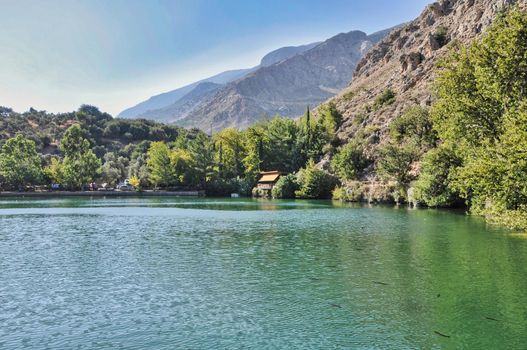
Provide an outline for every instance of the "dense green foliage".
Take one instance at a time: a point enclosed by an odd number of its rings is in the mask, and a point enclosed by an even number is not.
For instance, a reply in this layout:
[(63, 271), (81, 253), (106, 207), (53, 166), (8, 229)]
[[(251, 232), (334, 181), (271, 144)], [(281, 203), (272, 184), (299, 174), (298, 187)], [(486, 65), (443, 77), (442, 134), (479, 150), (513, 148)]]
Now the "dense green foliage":
[(398, 117), (394, 119), (390, 125), (389, 142), (379, 149), (376, 166), (378, 174), (383, 180), (392, 180), (405, 189), (414, 178), (416, 174), (411, 170), (414, 163), (418, 161), (424, 152), (433, 147), (436, 141), (436, 136), (433, 130), (428, 111), (420, 107), (411, 107)]
[(292, 174), (287, 174), (289, 175), (281, 176), (275, 185), (272, 190), (272, 197), (275, 198), (286, 199), (290, 199), (295, 198), (295, 193), (299, 188), (296, 176)]
[(171, 163), (171, 152), (168, 146), (162, 142), (152, 142), (148, 151), (148, 159), (147, 163), (150, 171), (149, 180), (156, 186), (167, 186), (171, 185), (174, 178), (174, 170)]
[(62, 166), (62, 171), (64, 183), (68, 188), (75, 189), (80, 189), (84, 185), (93, 181), (101, 173), (101, 161), (96, 156), (90, 147), (90, 144), (83, 129), (78, 125), (72, 125), (66, 132), (60, 144), (60, 148), (64, 155)]
[(415, 144), (416, 143), (405, 143), (404, 145), (400, 145), (389, 143), (381, 149), (378, 157), (377, 166), (377, 171), (380, 177), (386, 180), (393, 180), (403, 186), (408, 184), (410, 180), (412, 180), (413, 176), (410, 172), (412, 165), (418, 158), (418, 154), (419, 150)]
[(443, 144), (441, 148), (426, 156), (418, 186), (424, 202), (431, 205), (441, 205), (450, 203), (455, 195), (461, 195), (468, 203), (473, 213), (486, 215), (489, 219), (507, 224), (512, 227), (527, 228), (527, 100), (527, 14), (518, 9), (513, 9), (499, 17), (481, 40), (466, 46), (456, 47), (448, 58), (443, 63), (435, 85), (437, 99), (431, 113), (435, 128)]
[(15, 137), (8, 140), (2, 147), (0, 155), (0, 176), (9, 188), (18, 188), (41, 182), (42, 176), (41, 160), (36, 151), (35, 144), (32, 140), (27, 140), (20, 134)]
[(350, 180), (357, 179), (363, 171), (371, 162), (364, 153), (364, 146), (360, 143), (356, 141), (351, 141), (340, 149), (333, 158), (331, 164), (332, 169), (338, 177), (344, 180)]
[(421, 146), (428, 147), (434, 145), (437, 137), (433, 130), (432, 122), (429, 116), (428, 110), (421, 107), (415, 106), (407, 109), (404, 113), (393, 120), (390, 125), (390, 136), (391, 140), (399, 144), (410, 141), (415, 141)]
[[(73, 191), (82, 188), (93, 181), (115, 186), (127, 178), (134, 178), (135, 187), (145, 189), (150, 187), (169, 189), (202, 189), (213, 195), (227, 195), (234, 192), (250, 195), (262, 170), (277, 170), (288, 173), (297, 173), (309, 160), (318, 161), (325, 151), (330, 150), (341, 142), (334, 136), (343, 119), (333, 103), (321, 106), (317, 116), (313, 117), (309, 110), (298, 122), (278, 116), (258, 123), (243, 131), (228, 128), (210, 136), (198, 130), (190, 130), (143, 120), (126, 120), (116, 119), (92, 106), (82, 105), (77, 112), (56, 115), (32, 110), (21, 115), (7, 108), (2, 108), (0, 122), (4, 128), (0, 137), (0, 142), (6, 145), (2, 156), (4, 160), (2, 188), (6, 189), (20, 186), (41, 184), (45, 185), (60, 184)], [(21, 158), (20, 154), (10, 155), (8, 146), (14, 142), (32, 145), (33, 154), (25, 156), (35, 163), (35, 167), (17, 167), (8, 159)], [(283, 196), (288, 196), (298, 188), (289, 189), (285, 186)], [(18, 136), (12, 137), (22, 133), (27, 137)]]
[(337, 180), (329, 174), (317, 168), (314, 162), (311, 159), (306, 165), (306, 167), (299, 172), (297, 179), (300, 188), (295, 193), (296, 197), (303, 198), (330, 198), (333, 190), (337, 184)]
[(455, 150), (443, 145), (431, 150), (424, 155), (421, 164), (421, 173), (414, 186), (415, 191), (414, 196), (415, 200), (430, 207), (447, 207), (454, 206), (460, 202), (460, 199), (452, 184), (454, 172), (461, 164), (462, 160), (457, 154)]

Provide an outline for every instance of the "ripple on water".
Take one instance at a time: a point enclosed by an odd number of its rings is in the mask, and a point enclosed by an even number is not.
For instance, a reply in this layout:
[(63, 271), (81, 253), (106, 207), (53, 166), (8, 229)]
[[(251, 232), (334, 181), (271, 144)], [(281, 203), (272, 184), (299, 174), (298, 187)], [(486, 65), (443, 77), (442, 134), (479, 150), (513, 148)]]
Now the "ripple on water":
[[(520, 348), (525, 343), (527, 243), (486, 227), (480, 221), (441, 211), (412, 211), (390, 208), (332, 207), (330, 202), (220, 200), (156, 199), (75, 199), (47, 201), (0, 202), (0, 289), (0, 347), (11, 349), (79, 348), (90, 349), (256, 348), (261, 349), (292, 348), (439, 348), (461, 344), (468, 348)], [(434, 331), (442, 332), (452, 338), (439, 337)], [(491, 322), (486, 316), (501, 320)]]

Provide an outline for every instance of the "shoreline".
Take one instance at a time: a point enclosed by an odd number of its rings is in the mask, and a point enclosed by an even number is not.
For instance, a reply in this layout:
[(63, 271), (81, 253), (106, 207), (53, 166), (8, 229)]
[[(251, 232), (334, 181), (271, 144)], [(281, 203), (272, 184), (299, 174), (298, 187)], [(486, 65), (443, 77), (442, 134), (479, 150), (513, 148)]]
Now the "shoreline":
[(188, 197), (205, 197), (205, 191), (200, 190), (198, 191), (144, 191), (140, 192), (130, 191), (64, 191), (30, 192), (12, 192), (8, 191), (4, 192), (0, 192), (0, 198), (19, 198), (32, 197), (30, 198), (39, 197), (113, 197), (154, 197), (165, 196)]

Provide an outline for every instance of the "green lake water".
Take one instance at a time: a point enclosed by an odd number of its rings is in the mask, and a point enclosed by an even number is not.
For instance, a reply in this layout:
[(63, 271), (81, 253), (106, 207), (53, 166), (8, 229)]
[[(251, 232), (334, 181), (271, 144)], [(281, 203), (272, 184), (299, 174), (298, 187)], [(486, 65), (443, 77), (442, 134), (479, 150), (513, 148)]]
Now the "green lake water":
[(320, 201), (260, 201), (245, 199), (119, 198), (0, 200), (0, 349), (527, 349), (527, 239), (496, 227), (488, 226), (480, 219), (453, 212), (385, 207), (371, 207)]

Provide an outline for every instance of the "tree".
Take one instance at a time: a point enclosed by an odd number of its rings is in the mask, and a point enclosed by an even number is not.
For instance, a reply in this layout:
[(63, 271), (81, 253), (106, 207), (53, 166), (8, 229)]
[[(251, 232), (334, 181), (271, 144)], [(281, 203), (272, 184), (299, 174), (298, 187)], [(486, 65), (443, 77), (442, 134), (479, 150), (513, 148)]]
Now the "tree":
[(194, 172), (192, 166), (192, 160), (190, 152), (184, 149), (174, 149), (171, 154), (171, 165), (174, 172), (174, 175), (179, 185), (195, 185), (195, 179)]
[(129, 159), (121, 156), (117, 157), (115, 153), (111, 152), (107, 152), (104, 157), (104, 162), (102, 166), (102, 173), (101, 177), (103, 181), (109, 184), (114, 185), (127, 176), (127, 167), (129, 163)]
[(73, 189), (80, 189), (84, 185), (92, 181), (100, 174), (101, 162), (96, 156), (90, 148), (90, 143), (85, 137), (86, 133), (77, 124), (69, 127), (60, 143), (60, 148), (64, 154), (63, 167), (63, 171), (64, 181), (67, 186)]
[(410, 181), (414, 177), (408, 172), (410, 172), (412, 164), (418, 159), (419, 149), (414, 142), (411, 142), (403, 145), (399, 145), (390, 143), (380, 149), (377, 164), (377, 171), (380, 176), (386, 180), (395, 180), (401, 186), (407, 186)]
[(134, 187), (135, 189), (139, 189), (141, 184), (141, 180), (136, 176), (132, 176), (129, 180), (130, 185)]
[(420, 146), (425, 147), (433, 146), (436, 141), (437, 137), (433, 129), (433, 125), (427, 109), (419, 106), (415, 106), (409, 108), (402, 114), (393, 120), (390, 125), (390, 138), (397, 143), (402, 143), (411, 139), (415, 140)]
[(226, 128), (215, 134), (213, 138), (214, 143), (218, 151), (216, 154), (216, 160), (222, 176), (226, 178), (234, 178), (238, 176), (242, 176), (244, 171), (243, 167), (244, 149), (243, 144), (244, 146), (243, 138), (241, 132), (233, 128)]
[(265, 166), (266, 169), (278, 170), (286, 172), (293, 172), (298, 170), (299, 168), (295, 161), (295, 151), (299, 130), (295, 121), (281, 117), (275, 117), (267, 124), (267, 136), (268, 144), (266, 150), (267, 154), (264, 156)]
[(452, 187), (453, 176), (455, 172), (462, 164), (462, 160), (456, 153), (455, 149), (451, 146), (442, 145), (439, 147), (431, 150), (425, 154), (421, 162), (421, 171), (418, 179), (414, 185), (414, 196), (417, 201), (430, 207), (446, 207), (453, 206), (460, 203), (459, 193)]
[(163, 141), (158, 141), (156, 142), (152, 142), (148, 151), (148, 158), (147, 162), (150, 173), (150, 181), (156, 186), (170, 186), (174, 181), (174, 173), (171, 162), (171, 153), (169, 147)]
[(305, 164), (308, 160), (318, 160), (323, 153), (323, 148), (329, 141), (327, 137), (326, 128), (320, 118), (316, 121), (311, 119), (310, 111), (308, 107), (306, 113), (300, 120), (299, 135), (297, 139), (296, 152), (297, 153), (296, 160), (297, 167), (300, 167)]
[(356, 141), (351, 141), (340, 149), (333, 158), (331, 162), (331, 167), (340, 179), (347, 180), (356, 179), (366, 167), (370, 164), (370, 160), (365, 156), (363, 145)]
[(295, 198), (295, 191), (299, 190), (299, 186), (296, 177), (292, 174), (287, 174), (289, 175), (281, 176), (273, 187), (271, 192), (273, 198), (286, 199), (290, 199)]
[(88, 149), (90, 146), (87, 134), (85, 130), (81, 128), (79, 124), (75, 124), (68, 128), (61, 141), (60, 145), (60, 149), (65, 156), (76, 156), (82, 152), (86, 147), (86, 142), (88, 142)]
[(305, 168), (300, 171), (298, 175), (298, 180), (300, 187), (295, 193), (296, 196), (300, 198), (323, 199), (331, 198), (331, 194), (337, 183), (337, 182), (333, 177), (322, 170), (318, 169), (313, 161), (309, 160)]
[(62, 184), (64, 181), (64, 171), (63, 166), (59, 158), (55, 157), (51, 157), (50, 164), (45, 168), (45, 172), (50, 182), (56, 184)]
[(439, 136), (446, 141), (465, 142), (472, 148), (488, 141), (494, 142), (503, 131), (503, 116), (505, 112), (518, 107), (527, 92), (527, 15), (519, 9), (514, 9), (504, 16), (498, 18), (482, 39), (467, 46), (456, 47), (444, 62), (434, 85), (437, 99), (432, 109), (432, 118)]
[(15, 137), (8, 139), (2, 147), (0, 155), (0, 174), (4, 179), (7, 185), (12, 188), (16, 188), (32, 184), (36, 184), (40, 182), (42, 178), (42, 173), (41, 160), (36, 151), (35, 142), (31, 140), (27, 140), (20, 134)]
[(0, 116), (2, 117), (6, 117), (13, 113), (13, 110), (10, 108), (2, 106), (0, 106)]
[(147, 153), (142, 153), (136, 154), (134, 151), (135, 158), (132, 158), (128, 170), (128, 177), (130, 178), (134, 177), (140, 179), (140, 186), (147, 186), (149, 183), (150, 174), (147, 162)]
[(215, 175), (213, 166), (214, 164), (214, 154), (211, 140), (204, 132), (198, 132), (193, 139), (188, 140), (187, 149), (191, 156), (192, 161), (191, 163), (194, 173), (194, 182), (203, 188), (206, 186), (206, 182), (211, 180)]
[(267, 152), (269, 141), (267, 137), (267, 125), (263, 125), (260, 123), (247, 129), (244, 134), (244, 149), (246, 150), (246, 154), (243, 160), (245, 176), (251, 178), (256, 179), (262, 168), (269, 167), (268, 162), (265, 162), (266, 156), (269, 152)]
[(325, 130), (326, 134), (324, 137), (329, 144), (333, 147), (338, 146), (339, 140), (336, 134), (337, 130), (341, 125), (343, 120), (343, 116), (337, 109), (336, 104), (332, 101), (326, 104), (322, 104), (319, 108), (319, 122)]

